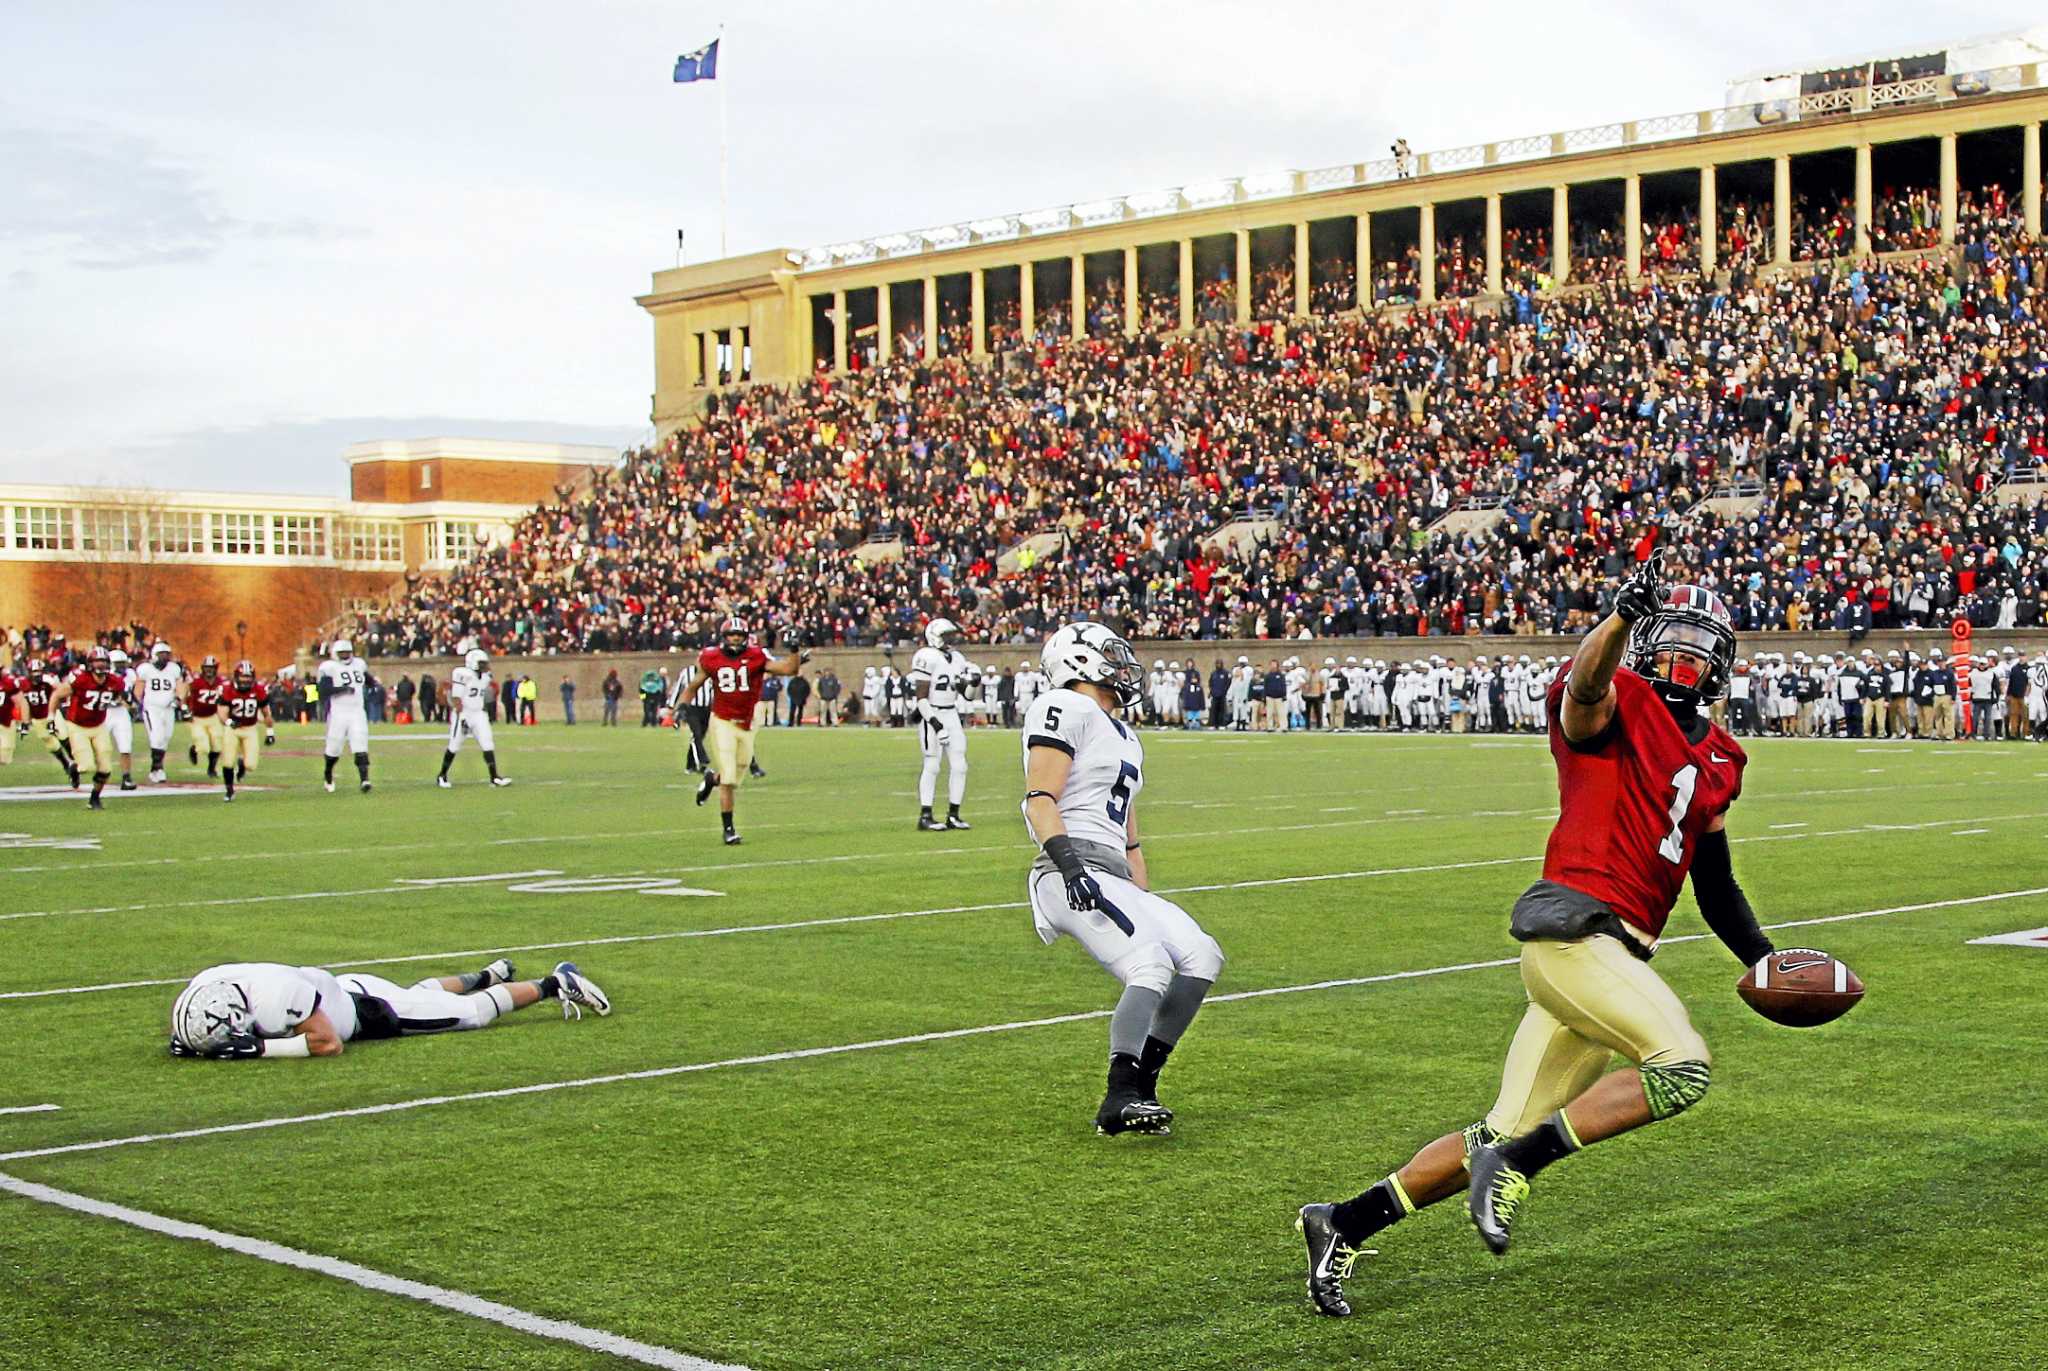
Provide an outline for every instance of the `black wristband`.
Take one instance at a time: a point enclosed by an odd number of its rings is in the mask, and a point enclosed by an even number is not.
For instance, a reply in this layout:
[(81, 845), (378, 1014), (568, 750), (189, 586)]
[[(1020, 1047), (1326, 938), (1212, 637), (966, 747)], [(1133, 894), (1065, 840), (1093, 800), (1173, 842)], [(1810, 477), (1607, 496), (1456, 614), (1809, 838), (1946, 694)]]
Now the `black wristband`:
[(1075, 841), (1070, 835), (1062, 833), (1048, 838), (1042, 845), (1042, 849), (1049, 860), (1051, 860), (1064, 878), (1072, 879), (1085, 873), (1085, 865), (1076, 847)]

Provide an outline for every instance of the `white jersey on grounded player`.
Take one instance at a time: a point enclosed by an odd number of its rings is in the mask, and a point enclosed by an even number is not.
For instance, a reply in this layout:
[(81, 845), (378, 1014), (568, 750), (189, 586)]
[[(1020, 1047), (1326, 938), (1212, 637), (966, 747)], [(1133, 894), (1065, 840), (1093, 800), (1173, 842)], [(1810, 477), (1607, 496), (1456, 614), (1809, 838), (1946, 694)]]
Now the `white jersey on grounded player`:
[(1073, 765), (1057, 804), (1061, 819), (1071, 837), (1123, 851), (1126, 843), (1125, 827), (1131, 804), (1143, 786), (1143, 750), (1136, 732), (1087, 696), (1068, 688), (1057, 688), (1035, 699), (1027, 715), (1022, 732), (1023, 757), (1028, 774), (1030, 748), (1044, 745), (1068, 753)]
[(364, 714), (364, 691), (368, 673), (362, 658), (352, 657), (346, 661), (331, 660), (323, 661), (318, 671), (319, 697), (326, 705), (330, 722), (338, 716), (351, 718)]
[(226, 964), (208, 968), (191, 978), (190, 985), (226, 980), (242, 988), (251, 1012), (250, 1031), (259, 1038), (281, 1038), (291, 1036), (317, 1008), (323, 1012), (343, 1042), (353, 1038), (359, 1026), (353, 998), (331, 973), (321, 968), (259, 962)]
[(159, 666), (152, 662), (146, 662), (135, 669), (134, 676), (140, 688), (141, 702), (146, 710), (155, 713), (171, 712), (175, 707), (177, 687), (185, 678), (183, 669), (174, 662)]
[(465, 716), (483, 716), (495, 687), (489, 671), (477, 672), (465, 667), (458, 667), (451, 672), (448, 679), (448, 690), (451, 707)]
[(960, 706), (969, 689), (969, 678), (978, 675), (977, 669), (957, 650), (928, 647), (919, 648), (912, 660), (910, 678), (913, 683), (921, 679), (928, 683), (927, 701), (935, 708), (954, 709)]

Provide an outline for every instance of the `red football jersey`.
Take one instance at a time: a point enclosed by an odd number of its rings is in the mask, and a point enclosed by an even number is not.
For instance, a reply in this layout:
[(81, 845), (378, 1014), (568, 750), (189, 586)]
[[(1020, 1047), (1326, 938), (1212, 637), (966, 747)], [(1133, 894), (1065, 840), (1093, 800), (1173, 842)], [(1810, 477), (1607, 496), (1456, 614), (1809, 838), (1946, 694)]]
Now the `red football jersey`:
[(125, 707), (126, 696), (121, 677), (114, 673), (97, 676), (82, 667), (70, 682), (72, 692), (66, 707), (66, 716), (71, 723), (87, 728), (96, 727), (105, 722), (109, 710)]
[(702, 650), (697, 665), (699, 674), (713, 683), (714, 693), (711, 709), (712, 715), (750, 729), (764, 681), (763, 673), (770, 660), (762, 648), (750, 644), (738, 654), (729, 654), (721, 643)]
[(21, 677), (20, 691), (27, 706), (30, 720), (41, 722), (49, 717), (56, 681), (54, 675), (46, 674)]
[(258, 723), (259, 712), (267, 702), (267, 690), (259, 681), (244, 689), (230, 682), (219, 695), (219, 708), (224, 711), (230, 727), (247, 727)]
[(190, 681), (187, 702), (190, 713), (196, 718), (213, 717), (217, 712), (222, 695), (228, 684), (227, 679), (219, 677), (209, 680), (203, 676), (196, 676)]
[(14, 722), (14, 699), (28, 684), (26, 679), (0, 669), (0, 727)]
[(1721, 726), (1711, 723), (1699, 742), (1692, 744), (1648, 681), (1625, 668), (1615, 675), (1616, 709), (1614, 723), (1591, 751), (1567, 743), (1558, 720), (1567, 679), (1562, 674), (1548, 692), (1549, 739), (1559, 776), (1560, 814), (1546, 846), (1544, 878), (1602, 901), (1624, 920), (1654, 937), (1660, 936), (1688, 872), (1700, 834), (1739, 797), (1747, 755)]

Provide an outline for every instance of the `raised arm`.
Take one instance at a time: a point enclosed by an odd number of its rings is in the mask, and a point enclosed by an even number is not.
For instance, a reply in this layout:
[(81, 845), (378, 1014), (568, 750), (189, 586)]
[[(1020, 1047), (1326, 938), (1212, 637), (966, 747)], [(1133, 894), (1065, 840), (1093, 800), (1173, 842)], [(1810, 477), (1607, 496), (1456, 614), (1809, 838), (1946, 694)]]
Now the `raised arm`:
[(1662, 598), (1658, 557), (1653, 556), (1624, 581), (1617, 592), (1614, 611), (1588, 633), (1570, 664), (1559, 722), (1567, 742), (1582, 742), (1598, 736), (1613, 721), (1615, 705), (1612, 681), (1624, 655), (1633, 626), (1654, 612)]

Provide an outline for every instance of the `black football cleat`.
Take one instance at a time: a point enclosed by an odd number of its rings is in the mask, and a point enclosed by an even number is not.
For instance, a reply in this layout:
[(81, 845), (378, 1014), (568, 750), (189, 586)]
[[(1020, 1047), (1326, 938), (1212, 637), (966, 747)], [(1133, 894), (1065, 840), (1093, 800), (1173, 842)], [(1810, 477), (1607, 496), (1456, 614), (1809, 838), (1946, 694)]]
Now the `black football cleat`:
[(104, 806), (101, 797), (97, 795), (91, 795), (87, 800), (88, 809), (94, 811), (103, 810)]
[(1099, 1135), (1112, 1136), (1127, 1133), (1155, 1136), (1170, 1136), (1173, 1112), (1165, 1106), (1138, 1098), (1134, 1092), (1111, 1092), (1105, 1098), (1096, 1115), (1096, 1130)]
[(917, 831), (943, 831), (946, 826), (943, 822), (935, 819), (929, 815), (920, 815), (916, 824)]
[(735, 831), (726, 831), (723, 835), (723, 844), (729, 846), (735, 846), (742, 844), (742, 837)]
[(715, 786), (715, 776), (709, 769), (703, 772), (694, 800), (699, 807), (706, 802)]
[(188, 746), (188, 760), (191, 765), (198, 766), (198, 758), (196, 745)]
[(766, 779), (767, 773), (756, 764), (750, 763), (749, 770), (749, 777), (755, 779)]
[(120, 784), (119, 789), (124, 792), (131, 792), (135, 791), (139, 788), (131, 776), (124, 776)]
[(957, 814), (950, 814), (945, 820), (942, 827), (949, 830), (957, 830), (964, 831), (972, 829), (972, 825)]
[(1470, 1181), (1468, 1208), (1471, 1219), (1485, 1245), (1496, 1256), (1505, 1254), (1510, 1244), (1510, 1232), (1518, 1208), (1530, 1192), (1528, 1177), (1508, 1163), (1499, 1144), (1488, 1144), (1473, 1151), (1469, 1159)]
[(1306, 1285), (1311, 1302), (1318, 1313), (1335, 1318), (1349, 1317), (1354, 1313), (1345, 1296), (1342, 1282), (1350, 1276), (1361, 1251), (1344, 1242), (1334, 1226), (1334, 1204), (1318, 1203), (1300, 1208), (1296, 1226), (1305, 1239), (1308, 1263)]

